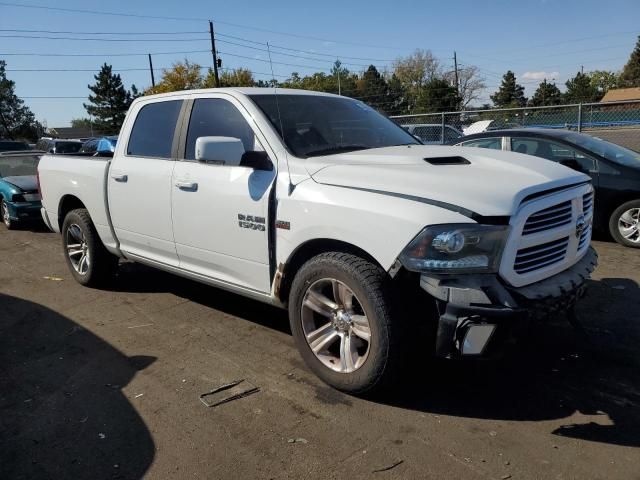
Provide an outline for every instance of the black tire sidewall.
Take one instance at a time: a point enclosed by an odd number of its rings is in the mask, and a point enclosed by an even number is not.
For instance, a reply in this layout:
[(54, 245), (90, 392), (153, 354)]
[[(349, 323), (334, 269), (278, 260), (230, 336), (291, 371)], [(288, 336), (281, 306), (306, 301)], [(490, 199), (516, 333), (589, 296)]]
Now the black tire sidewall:
[[(289, 307), (289, 315), (292, 332), (301, 355), (308, 366), (322, 381), (339, 390), (356, 394), (368, 392), (381, 385), (388, 366), (390, 350), (390, 317), (388, 308), (380, 304), (380, 298), (385, 295), (380, 288), (379, 283), (367, 281), (357, 269), (336, 257), (322, 255), (307, 262), (300, 270), (294, 280), (291, 291)], [(354, 372), (345, 374), (329, 369), (315, 356), (307, 342), (303, 331), (301, 313), (303, 299), (308, 288), (316, 281), (331, 278), (341, 281), (351, 289), (360, 302), (369, 321), (371, 332), (371, 339), (368, 356), (364, 364)]]
[(618, 229), (618, 223), (621, 216), (628, 210), (634, 208), (640, 208), (640, 200), (633, 200), (623, 204), (614, 211), (611, 216), (609, 222), (609, 227), (610, 233), (616, 242), (624, 246), (634, 248), (640, 248), (640, 243), (635, 243), (628, 240), (621, 235)]

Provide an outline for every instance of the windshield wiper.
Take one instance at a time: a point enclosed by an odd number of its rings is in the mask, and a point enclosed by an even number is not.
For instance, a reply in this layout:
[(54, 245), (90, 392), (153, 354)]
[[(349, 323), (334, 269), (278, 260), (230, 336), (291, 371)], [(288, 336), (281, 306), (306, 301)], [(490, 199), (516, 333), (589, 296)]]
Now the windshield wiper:
[(369, 149), (374, 147), (363, 145), (342, 145), (340, 146), (335, 146), (311, 151), (306, 153), (306, 156), (309, 157), (334, 154)]

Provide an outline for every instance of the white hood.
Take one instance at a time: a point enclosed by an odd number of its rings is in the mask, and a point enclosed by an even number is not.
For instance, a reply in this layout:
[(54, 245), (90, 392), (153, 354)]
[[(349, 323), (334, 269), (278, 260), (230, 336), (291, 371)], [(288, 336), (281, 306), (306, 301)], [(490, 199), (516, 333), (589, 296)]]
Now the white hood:
[[(553, 162), (523, 154), (478, 148), (411, 145), (366, 150), (306, 159), (306, 168), (316, 183), (364, 189), (423, 198), (458, 206), (484, 216), (502, 216), (514, 214), (521, 201), (527, 196), (541, 191), (587, 181), (588, 176)], [(462, 156), (470, 164), (454, 165), (434, 165), (427, 162), (425, 158), (436, 158)]]

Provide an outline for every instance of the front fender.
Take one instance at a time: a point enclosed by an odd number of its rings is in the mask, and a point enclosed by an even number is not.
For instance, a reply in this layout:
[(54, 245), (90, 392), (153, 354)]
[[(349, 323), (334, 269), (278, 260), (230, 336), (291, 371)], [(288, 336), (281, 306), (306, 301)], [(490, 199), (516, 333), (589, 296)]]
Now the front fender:
[[(378, 262), (385, 270), (389, 270), (405, 246), (427, 225), (450, 223), (474, 223), (471, 219), (458, 213), (435, 206), (400, 198), (343, 187), (320, 185), (310, 180), (298, 185), (291, 196), (287, 196), (279, 201), (276, 222), (276, 256), (278, 264), (286, 263), (299, 246), (315, 239), (330, 239), (350, 244), (364, 251)], [(288, 225), (289, 229), (277, 228), (281, 225)]]

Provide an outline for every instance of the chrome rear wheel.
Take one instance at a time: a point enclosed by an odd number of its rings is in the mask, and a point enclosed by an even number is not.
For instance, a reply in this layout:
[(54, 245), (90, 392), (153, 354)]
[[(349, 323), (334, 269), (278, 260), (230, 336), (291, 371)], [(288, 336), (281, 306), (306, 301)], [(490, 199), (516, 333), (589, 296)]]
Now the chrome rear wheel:
[(86, 275), (90, 266), (90, 253), (86, 237), (82, 229), (79, 225), (74, 223), (69, 226), (66, 232), (66, 241), (65, 243), (67, 256), (72, 267), (79, 275)]

